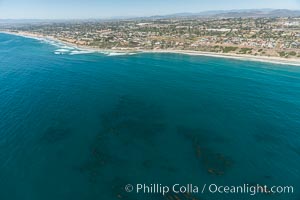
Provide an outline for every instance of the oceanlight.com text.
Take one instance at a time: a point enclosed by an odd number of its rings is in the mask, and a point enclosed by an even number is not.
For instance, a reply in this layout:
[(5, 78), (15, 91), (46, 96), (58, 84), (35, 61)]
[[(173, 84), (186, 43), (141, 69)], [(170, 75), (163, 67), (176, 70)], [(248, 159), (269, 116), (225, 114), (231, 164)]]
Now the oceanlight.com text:
[(228, 185), (206, 184), (199, 186), (200, 185), (188, 184), (184, 185), (180, 184), (167, 185), (159, 184), (139, 184), (133, 185), (128, 183), (125, 187), (125, 192), (133, 192), (137, 194), (160, 194), (165, 195), (169, 193), (182, 194), (188, 193), (191, 194), (203, 194), (207, 193), (214, 194), (247, 194), (253, 196), (259, 194), (294, 194), (294, 186), (270, 186), (257, 184), (253, 185), (246, 184), (231, 186)]

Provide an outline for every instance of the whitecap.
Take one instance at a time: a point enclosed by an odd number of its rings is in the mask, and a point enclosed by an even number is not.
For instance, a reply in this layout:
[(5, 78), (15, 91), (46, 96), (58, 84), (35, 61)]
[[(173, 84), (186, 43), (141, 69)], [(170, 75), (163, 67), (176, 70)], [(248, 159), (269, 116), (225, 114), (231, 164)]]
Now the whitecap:
[(133, 53), (123, 52), (125, 53), (121, 52), (111, 52), (106, 55), (111, 56), (120, 56), (129, 55), (133, 55), (137, 53)]
[(61, 48), (68, 49), (70, 50), (77, 49), (71, 46), (63, 45), (65, 46), (61, 46)]
[(84, 50), (73, 50), (75, 51), (71, 51), (70, 54), (71, 55), (87, 54), (94, 53), (94, 51)]
[(59, 49), (55, 50), (55, 52), (69, 52), (71, 50), (65, 49)]

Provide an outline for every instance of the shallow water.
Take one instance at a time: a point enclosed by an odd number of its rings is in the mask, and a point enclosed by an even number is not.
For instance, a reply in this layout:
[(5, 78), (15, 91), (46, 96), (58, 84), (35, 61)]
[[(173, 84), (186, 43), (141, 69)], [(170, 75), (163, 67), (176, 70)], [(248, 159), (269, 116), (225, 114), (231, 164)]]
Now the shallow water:
[[(0, 200), (9, 200), (100, 199), (104, 200), (117, 199), (172, 199), (171, 195), (163, 197), (159, 195), (137, 195), (133, 193), (126, 193), (123, 189), (126, 184), (145, 183), (149, 184), (158, 183), (169, 185), (177, 183), (184, 185), (190, 183), (200, 186), (206, 184), (239, 185), (243, 184), (294, 185), (294, 194), (269, 195), (263, 194), (255, 196), (254, 199), (299, 199), (300, 177), (300, 67), (206, 57), (171, 54), (145, 54), (110, 56), (79, 50), (57, 44), (9, 35), (0, 34)], [(248, 199), (250, 195), (221, 195), (204, 193), (193, 195), (199, 199)], [(182, 200), (190, 198), (184, 196), (179, 196)]]

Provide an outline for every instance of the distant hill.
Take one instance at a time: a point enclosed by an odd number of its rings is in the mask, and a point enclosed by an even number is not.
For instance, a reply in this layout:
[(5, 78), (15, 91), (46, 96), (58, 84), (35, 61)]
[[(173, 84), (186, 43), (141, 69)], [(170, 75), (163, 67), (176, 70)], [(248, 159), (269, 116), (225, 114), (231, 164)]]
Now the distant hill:
[(178, 13), (169, 15), (159, 16), (153, 16), (150, 18), (196, 18), (194, 17), (201, 18), (238, 18), (240, 17), (245, 18), (252, 17), (250, 18), (269, 17), (300, 17), (300, 10), (275, 9), (251, 9), (247, 10), (223, 10), (211, 11), (207, 11), (196, 13)]
[(276, 9), (244, 9), (240, 10), (220, 10), (206, 11), (195, 13), (191, 13), (187, 12), (183, 13), (178, 13), (167, 15), (146, 16), (142, 17), (132, 17), (128, 16), (124, 17), (115, 17), (104, 19), (68, 19), (70, 20), (64, 19), (0, 19), (0, 26), (11, 24), (34, 24), (60, 22), (83, 22), (104, 21), (127, 20), (138, 20), (143, 19), (147, 20), (151, 19), (155, 20), (155, 19), (186, 18), (241, 18), (247, 18), (276, 17), (300, 17), (300, 10)]

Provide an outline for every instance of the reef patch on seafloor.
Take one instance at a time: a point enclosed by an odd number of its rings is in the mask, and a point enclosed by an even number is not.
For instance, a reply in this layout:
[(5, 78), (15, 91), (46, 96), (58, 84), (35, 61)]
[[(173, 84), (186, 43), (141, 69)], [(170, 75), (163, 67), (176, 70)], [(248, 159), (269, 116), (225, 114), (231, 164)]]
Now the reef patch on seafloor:
[(193, 150), (195, 154), (196, 159), (200, 161), (201, 165), (205, 171), (211, 175), (217, 176), (221, 176), (225, 174), (231, 168), (233, 164), (233, 160), (229, 157), (223, 154), (224, 153), (217, 152), (213, 149), (207, 144), (227, 141), (226, 138), (220, 138), (214, 134), (215, 135), (205, 133), (200, 130), (202, 129), (193, 129), (185, 127), (178, 127), (177, 132), (182, 135), (186, 138), (190, 140), (192, 144)]
[(159, 106), (128, 96), (121, 96), (117, 104), (113, 110), (102, 115), (101, 123), (102, 125), (102, 131), (105, 133), (115, 134), (124, 139), (137, 140), (143, 139), (144, 140), (148, 140), (154, 137), (159, 133), (161, 133), (165, 130), (166, 126), (162, 110)]
[[(114, 173), (113, 168), (119, 165), (128, 166), (132, 162), (127, 159), (131, 159), (130, 155), (134, 155), (140, 153), (147, 156), (152, 151), (152, 147), (156, 144), (154, 140), (158, 133), (163, 133), (166, 126), (162, 111), (157, 105), (150, 103), (128, 96), (121, 96), (118, 100), (116, 104), (112, 109), (101, 115), (100, 122), (101, 125), (98, 133), (95, 137), (90, 145), (88, 159), (80, 165), (79, 170), (81, 172), (88, 175), (89, 182), (96, 183), (100, 178), (102, 173)], [(168, 171), (174, 169), (165, 164), (158, 167), (160, 167)], [(148, 166), (149, 168), (149, 163), (145, 163), (138, 165), (144, 168)], [(138, 163), (142, 163), (140, 162), (136, 161)]]

